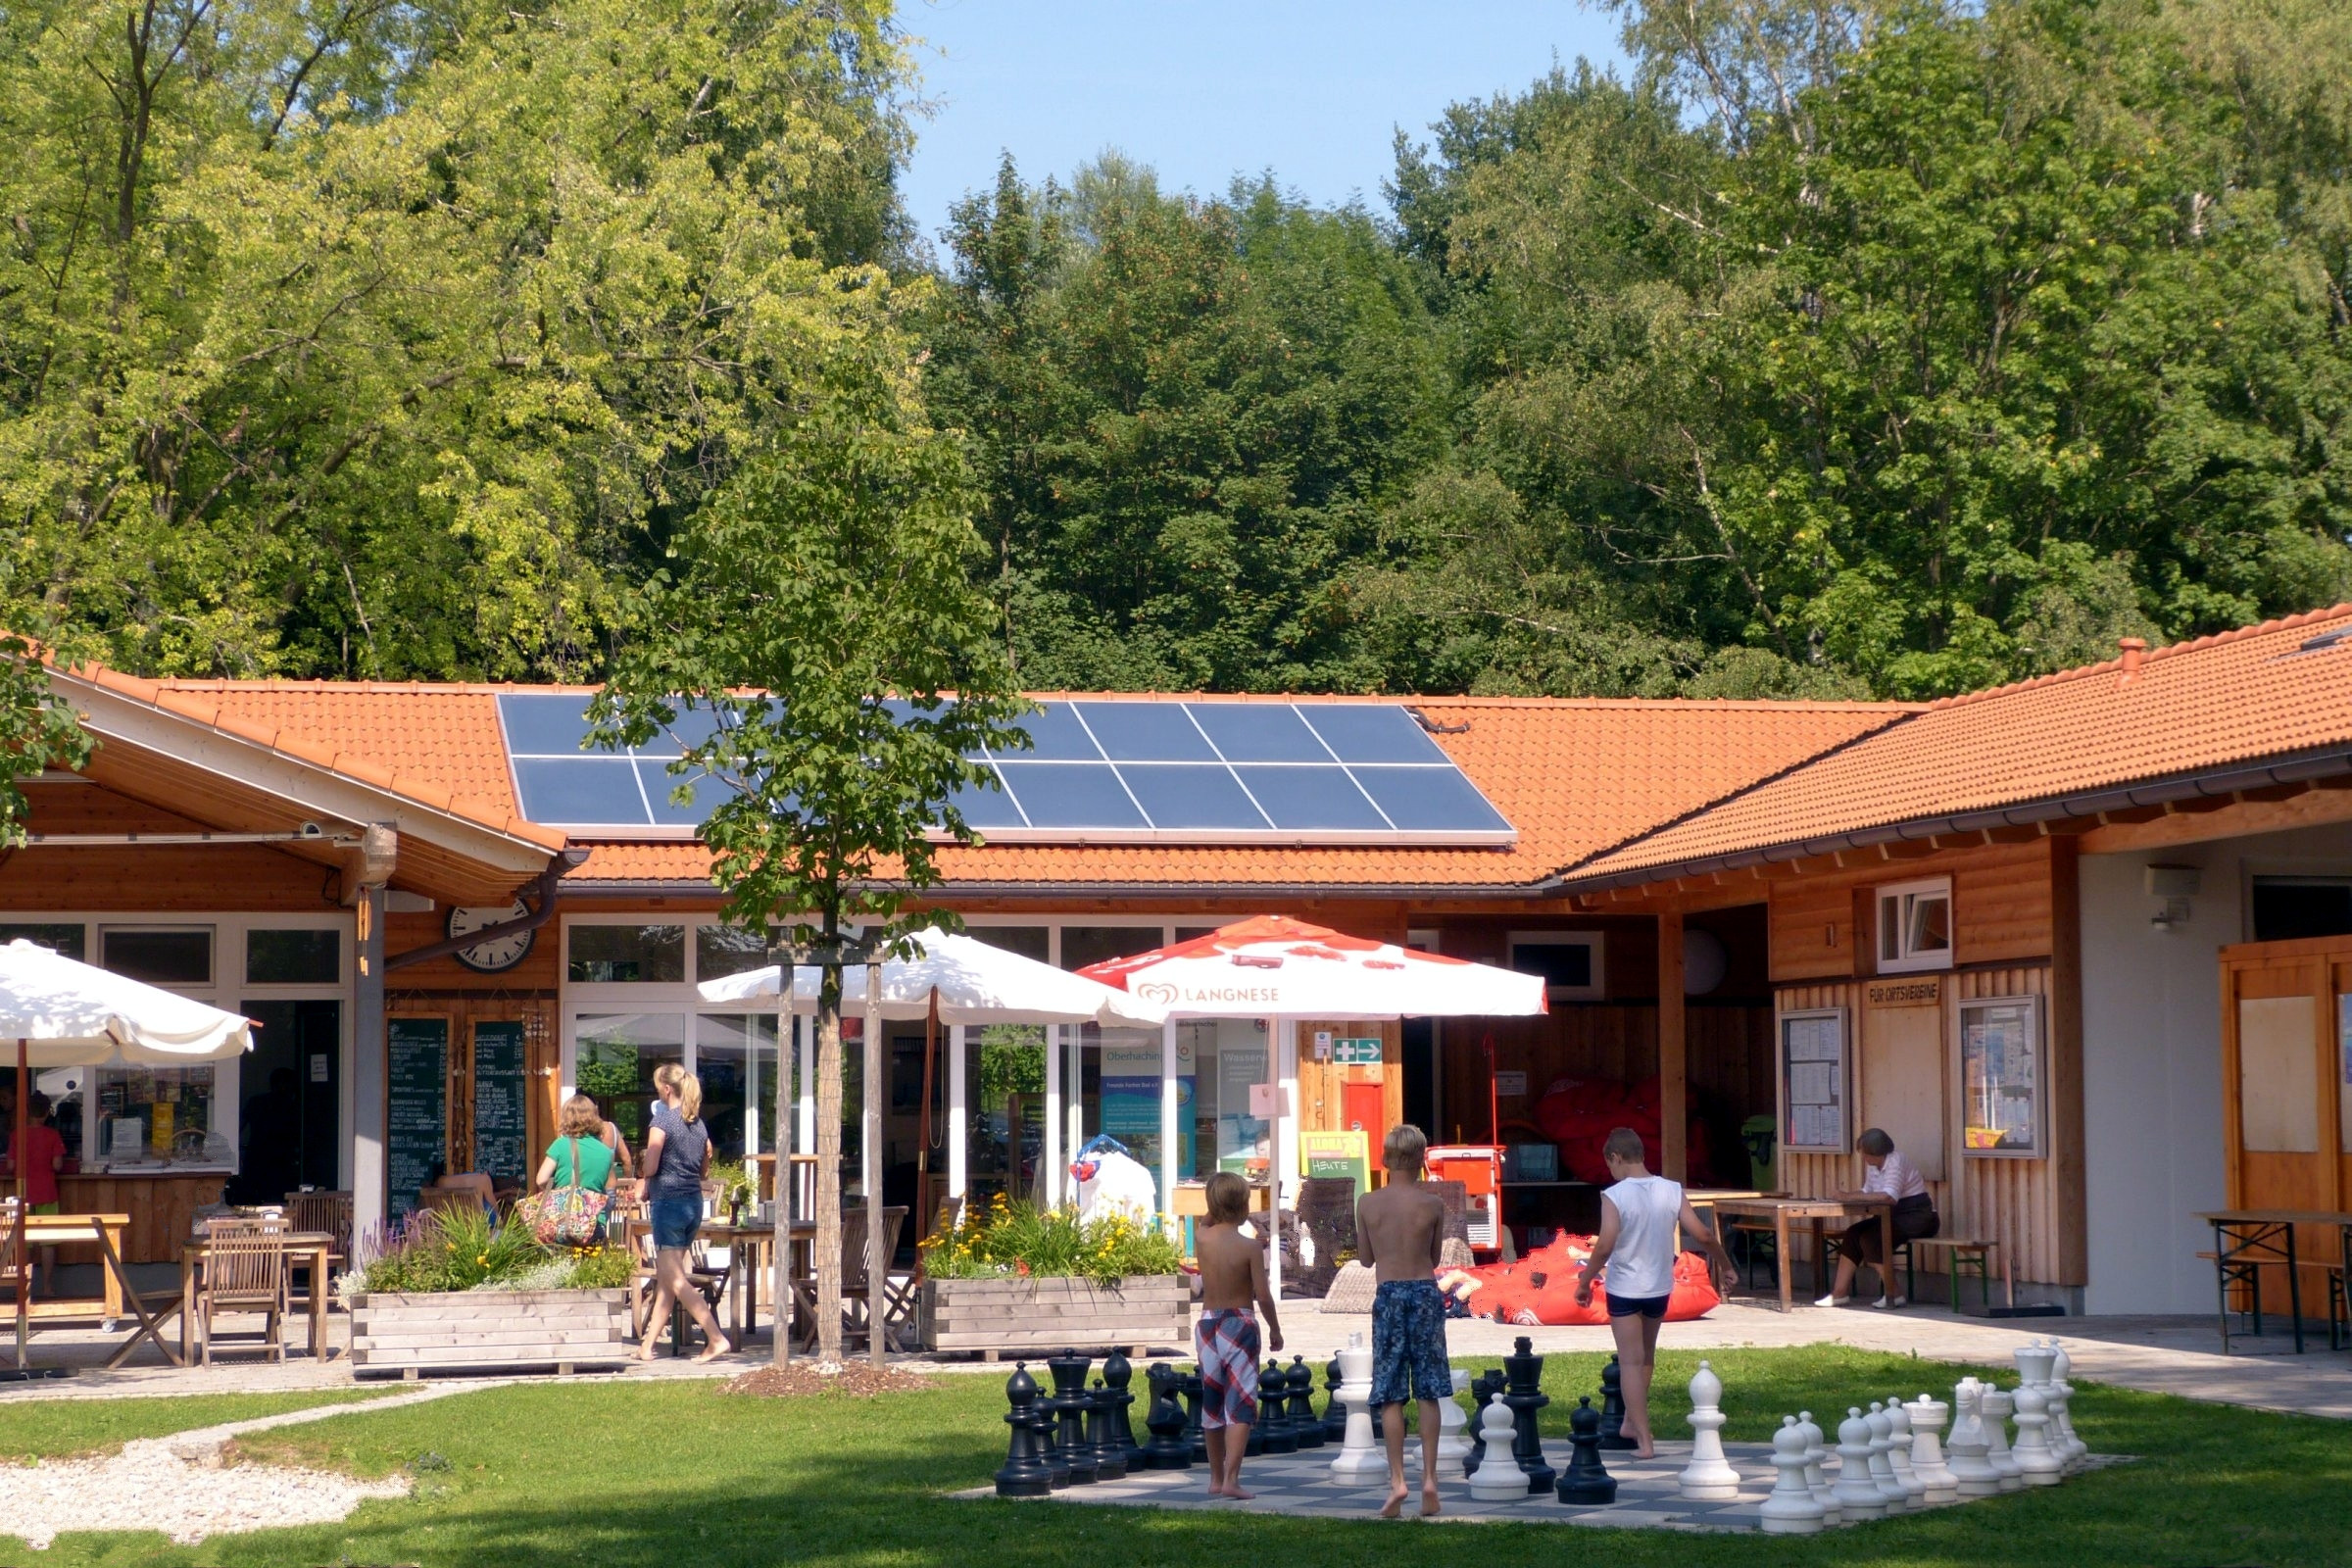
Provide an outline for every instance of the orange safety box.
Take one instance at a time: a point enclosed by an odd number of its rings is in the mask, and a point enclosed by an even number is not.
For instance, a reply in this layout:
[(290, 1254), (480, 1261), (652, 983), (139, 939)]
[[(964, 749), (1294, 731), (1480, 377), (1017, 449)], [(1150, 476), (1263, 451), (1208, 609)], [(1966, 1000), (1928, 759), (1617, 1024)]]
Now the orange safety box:
[(1494, 1251), (1497, 1247), (1502, 1149), (1492, 1145), (1432, 1146), (1425, 1156), (1429, 1179), (1463, 1182), (1467, 1198), (1469, 1242), (1475, 1251)]

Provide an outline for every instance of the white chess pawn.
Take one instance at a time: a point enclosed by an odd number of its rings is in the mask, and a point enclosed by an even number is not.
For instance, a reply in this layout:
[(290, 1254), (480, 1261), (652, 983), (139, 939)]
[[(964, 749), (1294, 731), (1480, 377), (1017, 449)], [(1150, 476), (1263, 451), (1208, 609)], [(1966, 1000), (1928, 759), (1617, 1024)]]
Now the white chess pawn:
[(1727, 1421), (1719, 1406), (1723, 1386), (1705, 1359), (1689, 1387), (1692, 1407), (1689, 1422), (1694, 1431), (1692, 1457), (1679, 1477), (1680, 1495), (1687, 1500), (1734, 1500), (1739, 1494), (1739, 1474), (1727, 1461), (1719, 1433)]
[[(1462, 1480), (1465, 1474), (1465, 1463), (1473, 1447), (1465, 1434), (1466, 1416), (1456, 1398), (1439, 1399), (1440, 1435), (1437, 1446), (1438, 1474), (1446, 1480)], [(1452, 1373), (1453, 1391), (1457, 1396), (1468, 1390), (1474, 1380), (1470, 1373), (1456, 1370)]]
[(1839, 1460), (1839, 1474), (1833, 1491), (1843, 1520), (1848, 1522), (1885, 1517), (1888, 1510), (1887, 1498), (1872, 1477), (1872, 1430), (1858, 1407), (1849, 1407), (1848, 1417), (1839, 1423), (1837, 1449)]
[(1332, 1477), (1343, 1484), (1369, 1485), (1388, 1481), (1386, 1458), (1374, 1442), (1370, 1404), (1372, 1353), (1368, 1347), (1353, 1343), (1339, 1352), (1342, 1381), (1340, 1396), (1347, 1410), (1343, 1449), (1329, 1464)]
[(1975, 1498), (1996, 1494), (2000, 1490), (1999, 1475), (1986, 1460), (1987, 1442), (1979, 1407), (1984, 1386), (1975, 1377), (1963, 1379), (1955, 1388), (1955, 1416), (1948, 1445), (1949, 1464), (1960, 1498)]
[(1813, 1495), (1806, 1481), (1806, 1438), (1795, 1416), (1785, 1416), (1783, 1425), (1773, 1436), (1773, 1462), (1778, 1472), (1774, 1489), (1760, 1508), (1761, 1529), (1766, 1533), (1797, 1535), (1819, 1533), (1825, 1526), (1825, 1508)]
[(2048, 1436), (2047, 1397), (2041, 1385), (2029, 1383), (2021, 1386), (2015, 1395), (2017, 1438), (2012, 1454), (2026, 1485), (2036, 1487), (2057, 1486), (2062, 1479), (2063, 1463), (2051, 1446)]
[(1883, 1401), (1873, 1401), (1865, 1421), (1870, 1437), (1868, 1467), (1872, 1481), (1886, 1503), (1888, 1514), (1906, 1512), (1909, 1505), (1908, 1493), (1893, 1470), (1889, 1454), (1892, 1445), (1891, 1426)]
[(2054, 1354), (2052, 1376), (2055, 1397), (2052, 1407), (2054, 1445), (2071, 1469), (2079, 1468), (2088, 1453), (2087, 1444), (2081, 1439), (2072, 1422), (2071, 1401), (2074, 1390), (2071, 1381), (2071, 1355), (2054, 1337), (2048, 1343)]
[(2013, 1405), (2012, 1394), (1987, 1383), (1980, 1398), (1980, 1414), (1986, 1441), (1986, 1461), (1999, 1477), (1999, 1490), (2005, 1493), (2022, 1491), (2025, 1484), (2020, 1470), (2011, 1452), (2006, 1429)]
[(1914, 1473), (1912, 1465), (1913, 1436), (1908, 1408), (1898, 1398), (1890, 1397), (1885, 1405), (1889, 1425), (1888, 1461), (1896, 1480), (1904, 1489), (1906, 1509), (1917, 1510), (1926, 1507), (1926, 1483)]
[(1806, 1441), (1806, 1478), (1809, 1491), (1825, 1510), (1825, 1524), (1832, 1525), (1841, 1524), (1841, 1515), (1826, 1474), (1825, 1463), (1828, 1457), (1823, 1431), (1808, 1410), (1799, 1413), (1799, 1427)]
[(1469, 1493), (1474, 1499), (1484, 1501), (1519, 1501), (1530, 1496), (1527, 1475), (1513, 1459), (1514, 1421), (1511, 1411), (1497, 1399), (1487, 1404), (1481, 1413), (1481, 1434), (1486, 1452), (1478, 1469), (1469, 1475)]
[(1957, 1499), (1957, 1482), (1943, 1454), (1939, 1435), (1949, 1407), (1924, 1394), (1906, 1407), (1913, 1433), (1912, 1472), (1926, 1487), (1925, 1500), (1933, 1506), (1951, 1502)]

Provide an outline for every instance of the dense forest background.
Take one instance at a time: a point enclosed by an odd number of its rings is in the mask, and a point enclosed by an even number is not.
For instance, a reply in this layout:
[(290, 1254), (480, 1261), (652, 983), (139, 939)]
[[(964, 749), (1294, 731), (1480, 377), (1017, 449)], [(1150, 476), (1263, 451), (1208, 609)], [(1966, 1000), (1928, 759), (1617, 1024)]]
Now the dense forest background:
[(1379, 210), (1306, 206), (1270, 171), (1212, 197), (1171, 193), (1115, 154), (1072, 172), (1004, 169), (935, 244), (906, 222), (893, 178), (919, 127), (909, 43), (883, 2), (763, 0), (32, 0), (0, 12), (0, 611), (74, 628), (120, 666), (150, 673), (594, 679), (630, 636), (671, 537), (759, 455), (791, 446), (838, 367), (888, 362), (926, 438), (958, 455), (978, 538), (970, 562), (1028, 687), (1783, 696), (1944, 694), (2104, 656), (2119, 635), (2188, 636), (2352, 596), (2352, 9), (2335, 0), (1999, 0), (1985, 5), (1617, 0), (1632, 71), (1561, 68), (1400, 136)]

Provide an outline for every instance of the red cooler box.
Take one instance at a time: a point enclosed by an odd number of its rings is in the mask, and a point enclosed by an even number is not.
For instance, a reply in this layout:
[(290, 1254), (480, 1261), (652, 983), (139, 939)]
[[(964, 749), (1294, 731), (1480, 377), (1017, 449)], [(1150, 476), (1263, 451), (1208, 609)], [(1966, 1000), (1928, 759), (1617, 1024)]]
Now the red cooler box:
[(1463, 1182), (1467, 1196), (1469, 1240), (1474, 1251), (1491, 1252), (1497, 1249), (1498, 1199), (1503, 1149), (1489, 1145), (1431, 1146), (1425, 1158), (1429, 1179)]

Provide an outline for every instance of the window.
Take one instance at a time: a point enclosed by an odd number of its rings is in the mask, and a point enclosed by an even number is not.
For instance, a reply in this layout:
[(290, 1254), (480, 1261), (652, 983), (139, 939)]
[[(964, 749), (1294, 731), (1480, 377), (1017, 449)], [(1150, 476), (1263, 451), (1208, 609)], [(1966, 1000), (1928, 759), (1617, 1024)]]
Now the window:
[(762, 933), (711, 922), (697, 924), (695, 931), (695, 961), (697, 981), (706, 981), (762, 968), (768, 964), (766, 936)]
[(2258, 875), (2252, 879), (2252, 940), (2262, 942), (2352, 934), (2352, 878)]
[(1596, 932), (1515, 932), (1510, 935), (1508, 967), (1519, 972), (1543, 976), (1545, 982), (1547, 999), (1554, 1001), (1601, 1000), (1606, 996), (1603, 935)]
[(340, 979), (340, 932), (332, 928), (304, 929), (253, 929), (247, 933), (246, 979), (249, 984), (336, 985)]
[(78, 961), (85, 957), (85, 927), (78, 922), (53, 923), (0, 923), (0, 944), (22, 940)]
[(580, 984), (626, 983), (650, 984), (680, 983), (685, 980), (685, 926), (678, 924), (651, 925), (568, 925), (568, 981)]
[(1953, 961), (1953, 946), (1950, 881), (1942, 878), (1883, 887), (1877, 891), (1879, 935), (1878, 971), (1887, 973), (1949, 968)]
[(214, 929), (210, 925), (172, 928), (100, 928), (101, 966), (120, 975), (163, 987), (209, 986), (213, 983)]

